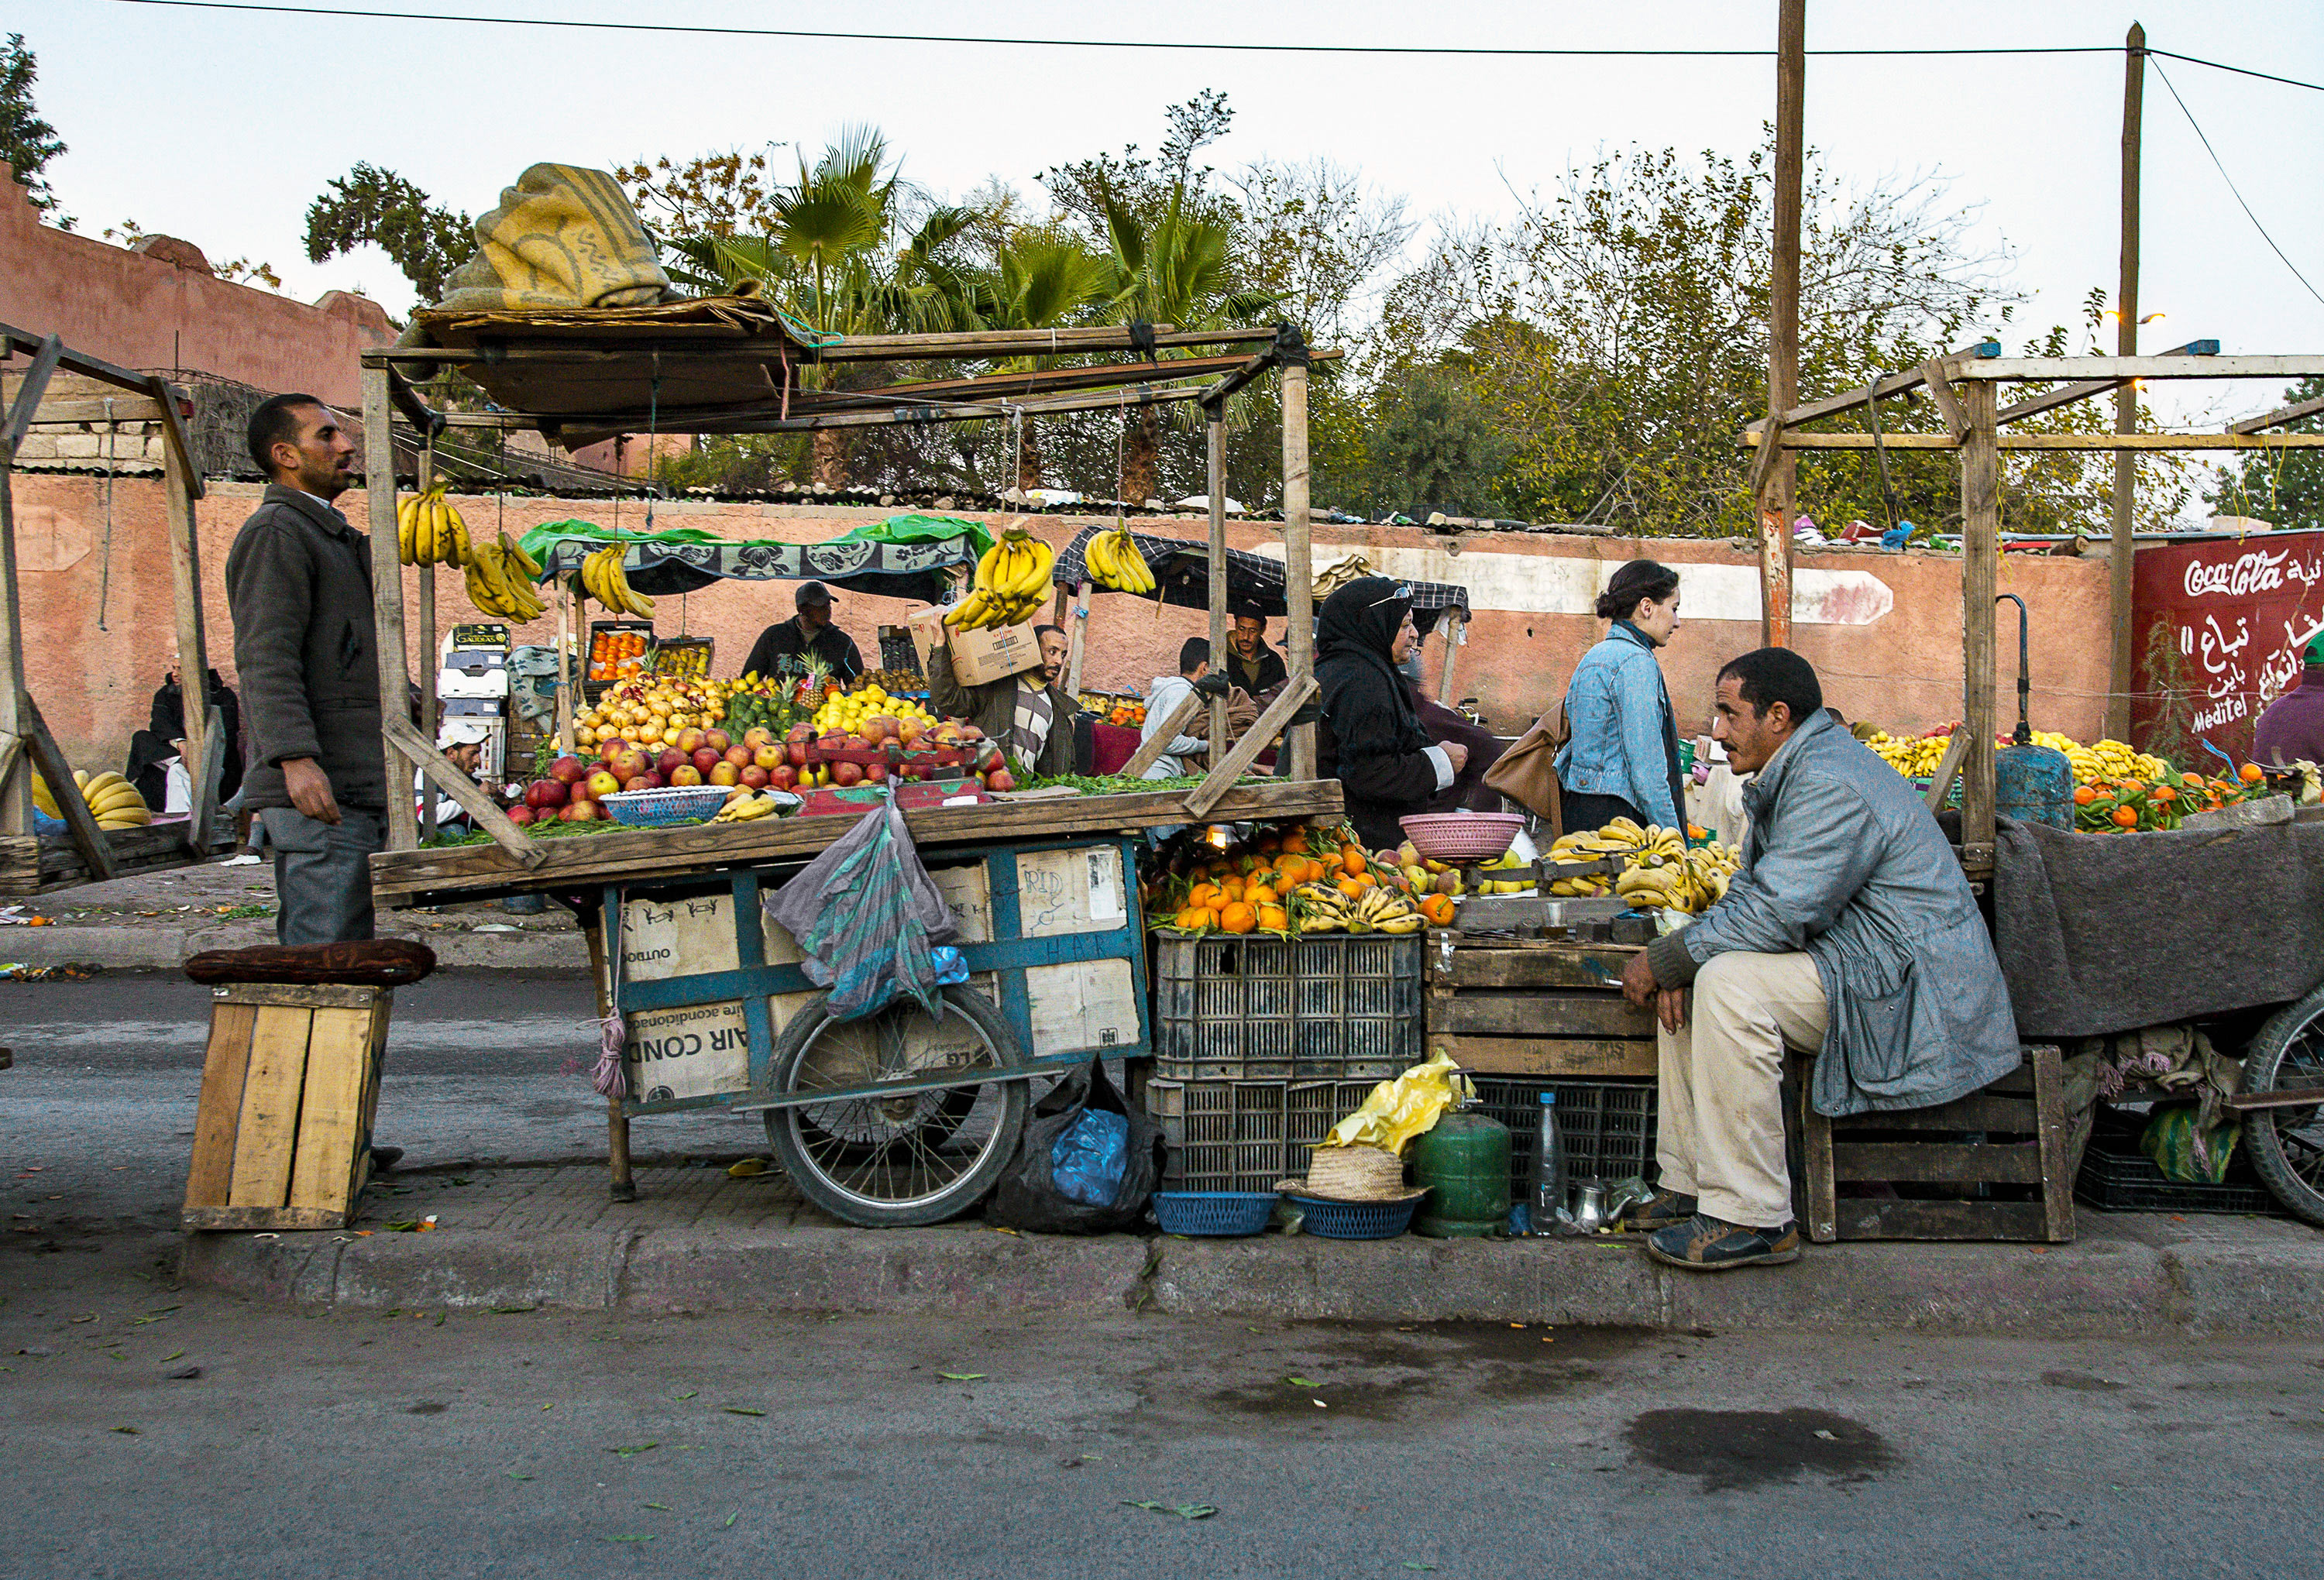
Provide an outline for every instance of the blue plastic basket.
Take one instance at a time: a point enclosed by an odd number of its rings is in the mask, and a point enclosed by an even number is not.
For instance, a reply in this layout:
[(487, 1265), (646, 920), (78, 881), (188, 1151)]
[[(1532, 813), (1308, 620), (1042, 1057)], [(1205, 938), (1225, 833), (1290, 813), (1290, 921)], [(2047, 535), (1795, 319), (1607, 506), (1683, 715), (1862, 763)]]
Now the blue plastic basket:
[(1425, 1191), (1396, 1202), (1349, 1202), (1286, 1192), (1304, 1215), (1302, 1232), (1321, 1237), (1346, 1240), (1390, 1238), (1404, 1235)]
[(1273, 1192), (1221, 1191), (1163, 1191), (1155, 1193), (1151, 1199), (1158, 1224), (1163, 1233), (1180, 1236), (1231, 1237), (1253, 1236), (1262, 1232), (1268, 1226), (1277, 1198)]
[(665, 827), (706, 820), (724, 805), (730, 794), (730, 787), (719, 785), (673, 786), (647, 790), (622, 792), (604, 797), (602, 804), (616, 822), (630, 827)]

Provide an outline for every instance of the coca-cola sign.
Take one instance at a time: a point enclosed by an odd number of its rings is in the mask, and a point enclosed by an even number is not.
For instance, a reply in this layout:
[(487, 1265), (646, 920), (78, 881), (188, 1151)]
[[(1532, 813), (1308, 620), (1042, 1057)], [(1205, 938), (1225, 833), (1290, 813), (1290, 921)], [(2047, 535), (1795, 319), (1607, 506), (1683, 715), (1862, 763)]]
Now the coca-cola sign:
[[(2249, 758), (2255, 721), (2266, 706), (2297, 682), (2301, 666), (2296, 644), (2324, 618), (2324, 532), (2301, 532), (2140, 547), (2135, 563), (2135, 739), (2144, 747), (2164, 717), (2241, 763)], [(2217, 758), (2181, 767), (2218, 768)]]

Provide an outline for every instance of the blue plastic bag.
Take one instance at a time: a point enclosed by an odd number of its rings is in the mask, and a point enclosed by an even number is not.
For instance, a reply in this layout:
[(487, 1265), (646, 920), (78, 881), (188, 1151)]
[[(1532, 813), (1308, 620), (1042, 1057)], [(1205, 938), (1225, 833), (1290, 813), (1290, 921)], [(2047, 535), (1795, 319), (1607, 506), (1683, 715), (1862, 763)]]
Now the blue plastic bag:
[(1091, 1107), (1084, 1109), (1052, 1144), (1051, 1176), (1056, 1190), (1068, 1199), (1090, 1207), (1106, 1208), (1114, 1205), (1126, 1171), (1129, 1127), (1125, 1115)]

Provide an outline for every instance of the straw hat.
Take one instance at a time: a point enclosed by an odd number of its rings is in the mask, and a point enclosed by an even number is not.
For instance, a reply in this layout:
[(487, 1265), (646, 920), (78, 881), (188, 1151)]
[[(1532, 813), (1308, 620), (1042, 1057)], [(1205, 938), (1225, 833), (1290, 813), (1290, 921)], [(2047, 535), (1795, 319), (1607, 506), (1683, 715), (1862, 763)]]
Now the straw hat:
[(1396, 1202), (1425, 1194), (1427, 1187), (1407, 1188), (1403, 1184), (1403, 1165), (1397, 1153), (1372, 1144), (1360, 1144), (1344, 1146), (1326, 1144), (1314, 1148), (1308, 1176), (1303, 1180), (1286, 1180), (1278, 1183), (1277, 1190), (1339, 1201), (1361, 1202)]

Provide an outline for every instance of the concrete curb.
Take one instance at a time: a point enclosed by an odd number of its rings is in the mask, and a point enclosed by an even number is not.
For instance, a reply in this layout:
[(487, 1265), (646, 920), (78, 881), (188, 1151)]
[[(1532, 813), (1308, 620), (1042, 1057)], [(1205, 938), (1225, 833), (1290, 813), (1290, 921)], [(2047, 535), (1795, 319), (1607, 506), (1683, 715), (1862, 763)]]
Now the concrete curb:
[(521, 1234), (191, 1236), (182, 1258), (185, 1277), (255, 1299), (346, 1309), (543, 1307), (651, 1315), (720, 1310), (933, 1315), (1157, 1310), (1183, 1316), (1384, 1321), (1466, 1319), (1737, 1331), (2016, 1334), (2048, 1337), (2312, 1335), (2324, 1299), (2324, 1238), (2294, 1225), (2264, 1226), (2242, 1244), (2198, 1239), (2152, 1245), (2135, 1229), (2105, 1225), (2071, 1246), (1862, 1244), (1813, 1246), (1795, 1266), (1702, 1277), (1655, 1266), (1632, 1244), (1402, 1240), (1358, 1244), (1271, 1236), (1246, 1241), (1013, 1236), (970, 1225), (882, 1232), (811, 1225), (712, 1232), (696, 1225), (622, 1226)]
[[(210, 950), (273, 942), (272, 929), (193, 928), (162, 924), (149, 926), (74, 925), (10, 929), (0, 940), (0, 957), (34, 966), (87, 963), (121, 970), (176, 970), (190, 955)], [(586, 972), (586, 945), (578, 931), (487, 932), (407, 931), (389, 926), (381, 929), (381, 937), (403, 937), (429, 945), (443, 969)]]

